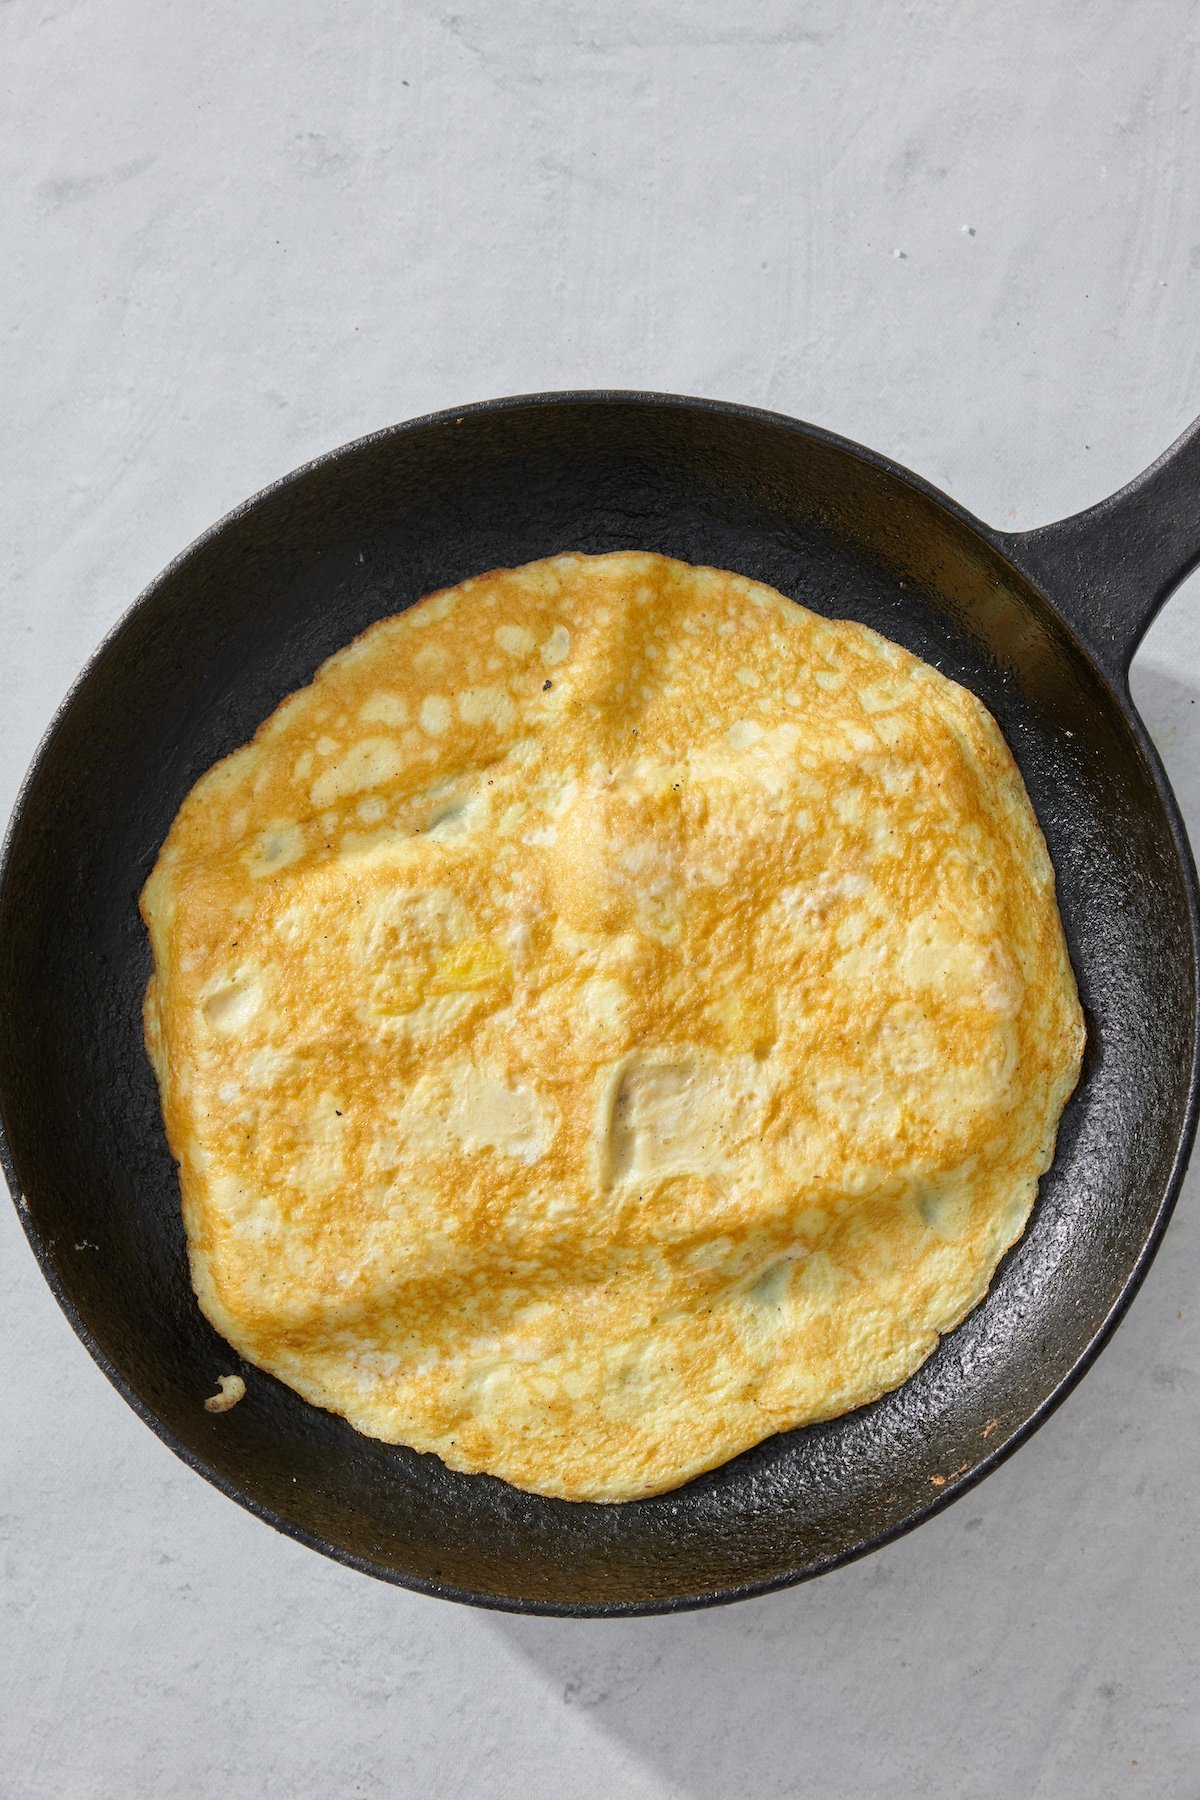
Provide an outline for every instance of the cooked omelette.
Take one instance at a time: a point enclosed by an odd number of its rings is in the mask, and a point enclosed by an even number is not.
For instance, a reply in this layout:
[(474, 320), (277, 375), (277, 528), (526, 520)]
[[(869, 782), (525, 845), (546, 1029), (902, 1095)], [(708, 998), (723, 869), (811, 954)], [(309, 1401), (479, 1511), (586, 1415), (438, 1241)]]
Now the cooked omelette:
[(1015, 764), (990, 714), (972, 694), (862, 624), (830, 621), (741, 576), (646, 554), (567, 555), (466, 581), (370, 628), (193, 787), (172, 826), (141, 900), (155, 959), (143, 1017), (182, 1193), (193, 1283), (203, 1312), (240, 1355), (366, 1433), (542, 1494), (612, 1502), (668, 1490), (774, 1433), (857, 1408), (905, 1380), (984, 1294), (1001, 1255), (1023, 1231), (1080, 1066), (1084, 1031), (1046, 847)]

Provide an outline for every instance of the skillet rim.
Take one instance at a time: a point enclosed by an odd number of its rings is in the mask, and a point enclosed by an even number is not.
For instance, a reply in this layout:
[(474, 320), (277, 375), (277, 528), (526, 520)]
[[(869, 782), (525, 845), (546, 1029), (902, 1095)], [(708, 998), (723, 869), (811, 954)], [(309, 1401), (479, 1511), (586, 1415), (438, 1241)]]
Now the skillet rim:
[(1026, 1443), (1067, 1398), (1107, 1346), (1146, 1277), (1179, 1199), (1200, 1115), (1200, 892), (1195, 861), (1173, 788), (1129, 691), (1128, 664), (1116, 679), (1048, 590), (1024, 570), (1010, 552), (1023, 535), (995, 531), (932, 483), (870, 447), (789, 415), (736, 402), (656, 391), (600, 388), (542, 391), (479, 401), (431, 412), (369, 432), (311, 458), (246, 498), (199, 534), (155, 575), (105, 632), (51, 715), (18, 788), (0, 847), (0, 922), (4, 914), (11, 857), (38, 776), (70, 712), (101, 662), (114, 651), (127, 627), (148, 608), (187, 562), (264, 502), (352, 455), (400, 438), (481, 415), (560, 406), (620, 406), (704, 413), (770, 426), (844, 452), (930, 500), (1000, 557), (1016, 581), (1039, 595), (1113, 701), (1148, 768), (1184, 882), (1192, 955), (1192, 1042), (1187, 1101), (1171, 1165), (1150, 1229), (1109, 1311), (1073, 1364), (1024, 1422), (961, 1475), (949, 1477), (933, 1499), (895, 1525), (833, 1556), (761, 1582), (646, 1601), (588, 1602), (515, 1599), (406, 1574), (337, 1546), (258, 1501), (183, 1442), (140, 1397), (85, 1324), (54, 1264), (19, 1183), (9, 1140), (6, 1097), (0, 1089), (0, 1163), (22, 1227), (45, 1281), (80, 1342), (130, 1408), (180, 1460), (229, 1499), (282, 1534), (344, 1566), (420, 1595), (513, 1614), (582, 1618), (625, 1618), (694, 1611), (780, 1591), (849, 1564), (901, 1538), (967, 1494)]

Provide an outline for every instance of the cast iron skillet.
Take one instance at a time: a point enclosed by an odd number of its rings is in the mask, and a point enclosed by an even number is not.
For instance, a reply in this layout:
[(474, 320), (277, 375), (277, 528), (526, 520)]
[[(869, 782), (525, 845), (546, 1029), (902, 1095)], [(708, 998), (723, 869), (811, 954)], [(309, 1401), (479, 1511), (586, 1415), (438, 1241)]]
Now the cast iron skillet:
[[(388, 429), (309, 464), (231, 514), (163, 573), (101, 647), (53, 723), (17, 803), (0, 883), (0, 1154), (36, 1257), (73, 1327), (132, 1407), (191, 1466), (266, 1521), (356, 1568), (422, 1591), (513, 1610), (588, 1615), (704, 1606), (795, 1582), (882, 1545), (961, 1494), (1032, 1433), (1096, 1356), (1143, 1278), (1177, 1196), (1197, 1117), (1197, 876), (1170, 788), (1128, 694), (1128, 662), (1154, 611), (1200, 556), (1200, 424), (1122, 493), (1081, 515), (1028, 534), (998, 534), (889, 460), (802, 423), (733, 405), (658, 395), (583, 393), (498, 401)], [(1027, 1233), (1005, 1260), (985, 1301), (901, 1389), (846, 1418), (776, 1438), (666, 1497), (610, 1507), (539, 1499), (361, 1436), (252, 1368), (242, 1404), (215, 1417), (200, 1402), (238, 1361), (201, 1318), (188, 1283), (176, 1181), (140, 1036), (139, 1004), (149, 965), (136, 897), (175, 811), (194, 780), (359, 630), (443, 584), (567, 548), (594, 552), (641, 547), (755, 576), (824, 613), (864, 620), (968, 685), (992, 708), (1018, 760), (1048, 841), (1090, 1035), (1085, 1067)]]

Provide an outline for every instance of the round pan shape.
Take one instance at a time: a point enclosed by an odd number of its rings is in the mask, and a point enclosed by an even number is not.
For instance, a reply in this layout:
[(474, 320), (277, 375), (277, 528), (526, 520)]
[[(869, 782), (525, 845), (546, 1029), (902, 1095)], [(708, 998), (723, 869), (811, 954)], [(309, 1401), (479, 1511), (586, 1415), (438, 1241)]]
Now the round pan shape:
[[(599, 392), (505, 399), (385, 430), (306, 466), (228, 516), (159, 576), (101, 647), (51, 725), (14, 810), (0, 882), (0, 1157), (36, 1257), (73, 1327), (130, 1404), (190, 1466), (268, 1522), (351, 1566), (421, 1591), (510, 1610), (586, 1615), (665, 1611), (726, 1601), (800, 1581), (885, 1543), (960, 1495), (1022, 1442), (1059, 1402), (1103, 1346), (1143, 1277), (1174, 1205), (1195, 1128), (1198, 1082), (1197, 879), (1177, 808), (1127, 689), (1128, 661), (1157, 607), (1200, 556), (1200, 424), (1120, 495), (1068, 521), (1027, 534), (998, 534), (889, 460), (812, 427), (746, 407), (669, 396)], [(816, 610), (866, 622), (974, 690), (993, 712), (1017, 759), (1048, 842), (1090, 1037), (1084, 1069), (1027, 1232), (1004, 1260), (985, 1300), (903, 1387), (849, 1416), (772, 1439), (683, 1488), (653, 1499), (609, 1507), (542, 1499), (370, 1439), (251, 1368), (244, 1401), (221, 1416), (201, 1404), (238, 1361), (202, 1318), (190, 1288), (176, 1179), (141, 1038), (140, 1002), (150, 963), (136, 898), (179, 804), (200, 773), (237, 745), (332, 652), (372, 622), (468, 575), (569, 549), (594, 551), (649, 549), (761, 579)]]

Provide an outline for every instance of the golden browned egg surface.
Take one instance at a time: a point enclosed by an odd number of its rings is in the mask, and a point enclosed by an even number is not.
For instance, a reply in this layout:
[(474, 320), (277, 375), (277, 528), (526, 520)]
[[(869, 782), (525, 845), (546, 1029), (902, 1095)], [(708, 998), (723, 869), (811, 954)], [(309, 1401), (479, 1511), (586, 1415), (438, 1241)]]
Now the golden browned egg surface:
[(904, 1381), (984, 1293), (1000, 1256), (1024, 1228), (1080, 1063), (1084, 1031), (1045, 846), (1015, 763), (979, 700), (869, 628), (826, 620), (748, 579), (647, 554), (568, 555), (467, 581), (367, 630), (194, 787), (179, 811), (142, 898), (155, 956), (144, 1019), (182, 1189), (194, 1284), (204, 1313), (240, 1354), (367, 1433), (548, 1495), (615, 1501), (669, 1489), (777, 1431), (846, 1412)]

